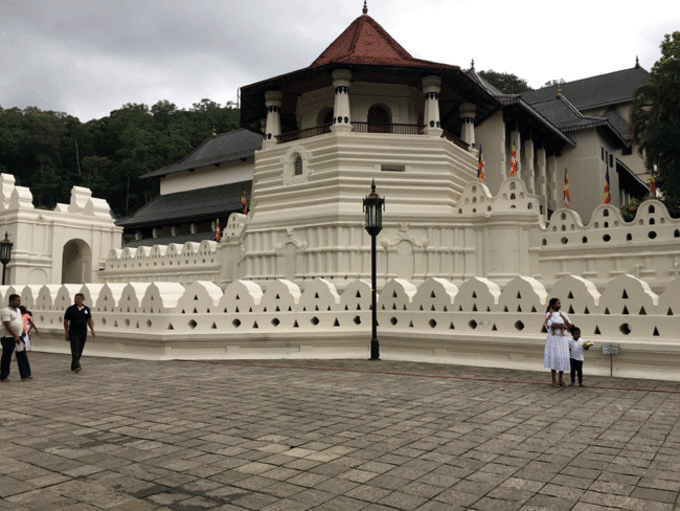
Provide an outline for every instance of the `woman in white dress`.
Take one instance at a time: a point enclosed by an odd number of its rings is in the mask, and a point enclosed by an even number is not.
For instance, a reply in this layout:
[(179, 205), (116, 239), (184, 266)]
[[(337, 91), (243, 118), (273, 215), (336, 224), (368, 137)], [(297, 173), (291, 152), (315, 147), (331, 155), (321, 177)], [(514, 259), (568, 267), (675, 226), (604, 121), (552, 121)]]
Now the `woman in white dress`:
[[(563, 380), (563, 375), (564, 371), (570, 371), (570, 355), (567, 331), (571, 329), (572, 325), (566, 313), (560, 312), (561, 306), (560, 300), (556, 298), (552, 298), (549, 303), (546, 314), (545, 323), (548, 334), (545, 342), (544, 361), (544, 368), (551, 369), (552, 379), (552, 386), (566, 386)], [(556, 379), (557, 375), (559, 375), (559, 380)]]

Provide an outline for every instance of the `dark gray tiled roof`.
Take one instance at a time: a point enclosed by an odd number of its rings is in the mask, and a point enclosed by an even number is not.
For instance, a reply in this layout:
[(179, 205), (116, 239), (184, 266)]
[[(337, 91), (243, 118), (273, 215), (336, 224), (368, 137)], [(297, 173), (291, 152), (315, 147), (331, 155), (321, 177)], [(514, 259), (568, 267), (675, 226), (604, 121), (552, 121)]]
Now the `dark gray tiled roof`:
[(629, 126), (629, 122), (620, 114), (614, 110), (607, 110), (603, 115), (603, 117), (607, 118), (612, 126), (613, 126), (628, 143), (631, 143), (632, 139), (631, 132)]
[[(640, 87), (649, 83), (649, 73), (641, 67), (637, 66), (630, 69), (623, 70), (565, 83), (560, 85), (561, 92), (577, 109), (582, 110), (607, 106), (625, 102), (631, 101), (635, 90)], [(530, 104), (548, 99), (557, 95), (557, 86), (551, 86), (535, 90), (523, 92), (522, 97)]]
[(518, 110), (522, 112), (521, 115), (531, 119), (537, 123), (554, 138), (558, 140), (562, 143), (567, 144), (573, 147), (577, 144), (564, 133), (548, 118), (532, 106), (525, 102), (519, 94), (502, 94), (497, 97), (504, 106), (505, 111)]
[(141, 208), (131, 216), (116, 222), (116, 225), (129, 228), (138, 227), (168, 225), (174, 223), (182, 223), (191, 222), (203, 219), (213, 219), (219, 216), (225, 217), (232, 212), (242, 210), (242, 196), (245, 188), (248, 205), (250, 201), (252, 181), (243, 181), (230, 184), (158, 196)]
[(234, 131), (209, 137), (201, 145), (179, 162), (173, 164), (142, 176), (144, 178), (163, 176), (177, 172), (189, 170), (211, 165), (215, 165), (225, 162), (254, 156), (255, 151), (261, 149), (263, 135), (244, 129)]
[(134, 248), (144, 246), (178, 244), (182, 245), (187, 242), (194, 242), (199, 243), (205, 240), (215, 240), (215, 232), (200, 232), (202, 233), (189, 234), (166, 237), (158, 238), (147, 238), (134, 241), (125, 245), (125, 247)]
[(548, 120), (533, 108), (518, 94), (506, 94), (502, 92), (488, 82), (478, 74), (473, 66), (471, 69), (464, 71), (469, 77), (488, 92), (496, 97), (503, 105), (506, 112), (511, 111), (517, 111), (516, 115), (526, 118), (528, 122), (541, 126), (541, 130), (548, 134), (552, 138), (557, 140), (562, 144), (567, 144), (575, 147), (575, 143)]
[(623, 137), (612, 125), (606, 117), (583, 116), (564, 96), (554, 96), (550, 99), (533, 103), (531, 106), (548, 119), (559, 129), (565, 133), (587, 129), (602, 128), (609, 131), (618, 141), (621, 147), (629, 147), (628, 143)]

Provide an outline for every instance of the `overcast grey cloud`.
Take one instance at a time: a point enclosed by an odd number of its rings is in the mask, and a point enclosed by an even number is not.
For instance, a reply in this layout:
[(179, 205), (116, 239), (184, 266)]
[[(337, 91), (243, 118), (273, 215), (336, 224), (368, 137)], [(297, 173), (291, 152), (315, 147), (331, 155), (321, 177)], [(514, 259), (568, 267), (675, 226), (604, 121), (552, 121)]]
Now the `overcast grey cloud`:
[[(63, 111), (84, 121), (105, 116), (129, 102), (151, 105), (164, 98), (185, 109), (207, 97), (221, 104), (237, 100), (238, 87), (308, 66), (361, 12), (364, 0), (193, 0), (0, 0), (0, 104), (3, 108), (35, 106), (44, 110)], [(474, 59), (477, 69), (511, 72), (527, 80), (532, 87), (540, 87), (545, 81), (562, 78), (568, 81), (634, 66), (636, 54), (642, 66), (649, 70), (660, 54), (658, 48), (664, 34), (680, 29), (680, 2), (663, 0), (649, 0), (631, 9), (603, 0), (575, 0), (558, 4), (537, 0), (520, 0), (510, 3), (493, 0), (368, 0), (369, 14), (415, 57), (465, 67)]]

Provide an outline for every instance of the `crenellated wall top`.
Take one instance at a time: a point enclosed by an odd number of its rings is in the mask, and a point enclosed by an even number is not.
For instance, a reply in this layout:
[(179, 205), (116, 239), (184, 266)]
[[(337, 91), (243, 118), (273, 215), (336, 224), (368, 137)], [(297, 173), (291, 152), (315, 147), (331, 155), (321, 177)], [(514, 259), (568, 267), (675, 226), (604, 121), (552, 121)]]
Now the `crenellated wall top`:
[(460, 198), (454, 206), (454, 209), (458, 215), (488, 217), (501, 212), (516, 214), (525, 214), (537, 221), (541, 220), (539, 197), (530, 193), (521, 179), (517, 178), (507, 178), (502, 182), (497, 195), (492, 196), (487, 186), (476, 181), (471, 182), (466, 185)]

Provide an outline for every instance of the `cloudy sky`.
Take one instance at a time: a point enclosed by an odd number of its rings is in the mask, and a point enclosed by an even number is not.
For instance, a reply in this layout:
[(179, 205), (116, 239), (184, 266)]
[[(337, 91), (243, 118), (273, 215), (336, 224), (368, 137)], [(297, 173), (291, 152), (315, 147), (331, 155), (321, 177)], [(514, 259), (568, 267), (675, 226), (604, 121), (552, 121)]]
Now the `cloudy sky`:
[[(221, 104), (236, 100), (238, 87), (308, 66), (360, 14), (364, 0), (63, 0), (0, 0), (0, 104), (3, 108), (35, 106), (43, 110), (63, 111), (84, 121), (103, 117), (127, 103), (153, 104), (165, 98), (184, 109), (206, 97)], [(680, 3), (676, 0), (648, 0), (629, 6), (609, 0), (572, 0), (564, 3), (541, 0), (368, 0), (369, 14), (414, 57), (468, 68), (473, 58), (477, 69), (515, 73), (536, 89), (551, 79), (573, 80), (635, 66), (635, 56), (648, 71), (660, 55), (659, 46), (664, 34), (680, 29)]]

